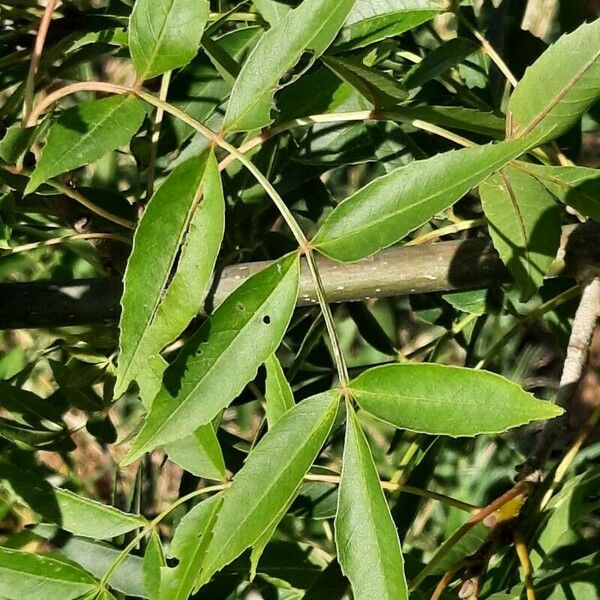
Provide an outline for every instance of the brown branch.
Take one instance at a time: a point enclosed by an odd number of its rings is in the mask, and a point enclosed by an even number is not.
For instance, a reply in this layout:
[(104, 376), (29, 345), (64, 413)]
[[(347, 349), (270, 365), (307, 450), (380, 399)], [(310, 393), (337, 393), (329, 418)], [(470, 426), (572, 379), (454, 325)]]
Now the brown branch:
[(42, 55), (45, 42), (54, 11), (58, 0), (48, 0), (37, 32), (24, 90), (24, 106), (22, 122), (23, 126), (27, 127), (35, 124), (30, 119), (31, 112), (33, 107), (33, 99), (35, 88), (35, 78), (37, 74)]
[(546, 422), (533, 451), (520, 469), (520, 477), (527, 477), (530, 473), (543, 468), (556, 444), (561, 441), (568, 430), (569, 422), (569, 409), (572, 397), (580, 380), (586, 365), (589, 348), (595, 326), (600, 316), (600, 277), (592, 277), (584, 287), (579, 305), (576, 312), (568, 345), (566, 357), (559, 385), (559, 389), (555, 403), (565, 409), (564, 415)]
[[(385, 250), (368, 259), (350, 264), (342, 264), (320, 257), (318, 263), (328, 301), (332, 303), (354, 301), (376, 298), (484, 287), (510, 281), (510, 276), (487, 238), (476, 238), (407, 247), (396, 247)], [(53, 327), (118, 321), (122, 286), (119, 278), (100, 278), (64, 282), (48, 281), (0, 284), (0, 329)], [(551, 270), (552, 276), (579, 273), (590, 265), (600, 265), (600, 246), (596, 243), (600, 232), (600, 224), (589, 223), (584, 225), (570, 226), (563, 230), (563, 243)], [(267, 266), (268, 262), (253, 262), (226, 267), (215, 276), (209, 301), (202, 312), (208, 312), (249, 277)], [(301, 274), (298, 306), (316, 305), (313, 282), (307, 267), (303, 262)]]

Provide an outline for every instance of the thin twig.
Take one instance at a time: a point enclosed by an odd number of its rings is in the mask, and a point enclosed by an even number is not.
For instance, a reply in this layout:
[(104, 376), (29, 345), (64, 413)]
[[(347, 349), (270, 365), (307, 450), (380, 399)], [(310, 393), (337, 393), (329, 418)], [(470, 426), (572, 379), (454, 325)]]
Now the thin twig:
[[(146, 202), (150, 199), (153, 193), (154, 185), (155, 181), (156, 163), (161, 126), (164, 114), (164, 109), (160, 106), (156, 111), (152, 129), (150, 155), (148, 169), (146, 193)], [(159, 93), (159, 97), (162, 101), (166, 101), (171, 78), (171, 70), (162, 75), (161, 86)]]
[[(413, 495), (438, 501), (449, 506), (452, 506), (466, 512), (471, 513), (480, 509), (480, 507), (437, 492), (408, 485), (399, 482), (385, 481), (379, 481), (382, 489), (390, 491), (398, 491)], [(309, 474), (305, 475), (304, 479), (308, 481), (315, 481), (339, 485), (340, 481), (340, 476), (334, 475)]]
[(58, 245), (76, 240), (85, 240), (100, 239), (117, 241), (127, 245), (131, 245), (131, 240), (118, 234), (108, 233), (78, 233), (75, 234), (58, 237), (14, 247), (1, 252), (0, 257), (16, 254), (50, 246)]
[(546, 422), (533, 451), (520, 469), (520, 477), (526, 477), (532, 472), (542, 469), (557, 442), (561, 440), (569, 425), (569, 405), (584, 370), (595, 325), (600, 316), (600, 277), (594, 277), (584, 286), (579, 306), (575, 315), (559, 386), (559, 390), (555, 401), (557, 405), (565, 409), (565, 414), (552, 420)]
[(433, 560), (428, 563), (417, 575), (410, 583), (409, 588), (411, 591), (416, 589), (429, 575), (433, 573), (438, 564), (445, 558), (450, 551), (471, 529), (505, 505), (521, 495), (526, 496), (529, 492), (537, 475), (532, 473), (532, 476), (517, 483), (510, 489), (485, 507), (475, 513), (458, 529), (454, 533), (444, 544)]
[(515, 88), (518, 83), (518, 81), (512, 73), (507, 65), (497, 52), (492, 45), (470, 22), (462, 13), (459, 8), (455, 13), (460, 21), (473, 35), (480, 43), (484, 51), (496, 65), (504, 75), (509, 83)]
[(57, 0), (48, 0), (41, 20), (38, 29), (34, 45), (24, 90), (24, 106), (22, 120), (22, 124), (25, 128), (31, 125), (36, 121), (30, 121), (30, 115), (32, 110), (35, 87), (35, 81), (43, 51), (43, 49), (53, 14), (57, 4)]
[(522, 568), (523, 572), (527, 600), (536, 600), (536, 596), (533, 581), (533, 569), (529, 554), (525, 540), (517, 528), (515, 528), (513, 532), (513, 539), (516, 553)]

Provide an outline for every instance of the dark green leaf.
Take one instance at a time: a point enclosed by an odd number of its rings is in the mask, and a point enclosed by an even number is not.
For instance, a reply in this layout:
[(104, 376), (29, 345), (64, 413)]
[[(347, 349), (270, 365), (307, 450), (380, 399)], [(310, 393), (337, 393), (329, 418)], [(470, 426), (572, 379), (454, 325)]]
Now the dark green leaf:
[(408, 89), (419, 87), (431, 80), (445, 73), (450, 69), (465, 60), (467, 57), (475, 52), (480, 51), (480, 47), (472, 41), (462, 38), (455, 38), (443, 43), (425, 56), (422, 60), (409, 70), (403, 79), (404, 86)]
[(370, 67), (355, 59), (335, 57), (323, 57), (322, 61), (344, 81), (353, 87), (375, 107), (381, 107), (396, 104), (407, 97), (407, 91), (392, 77), (374, 67)]
[(153, 448), (186, 437), (200, 426), (208, 423), (237, 396), (255, 375), (258, 368), (279, 345), (294, 310), (298, 291), (299, 263), (297, 255), (290, 255), (251, 277), (232, 293), (190, 340), (165, 374), (163, 386), (153, 402), (143, 428), (125, 461), (131, 462)]
[(35, 191), (42, 183), (55, 176), (95, 161), (114, 149), (127, 144), (140, 127), (145, 114), (144, 104), (134, 96), (120, 95), (84, 103), (66, 110), (62, 113), (55, 124), (51, 126), (39, 160), (25, 189), (25, 195)]
[(218, 514), (201, 572), (198, 579), (199, 586), (206, 583), (215, 573), (261, 539), (264, 533), (272, 528), (282, 517), (297, 493), (303, 477), (317, 456), (331, 429), (337, 412), (339, 393), (333, 390), (303, 401), (284, 414), (249, 455), (244, 466), (235, 476), (231, 487), (224, 495), (223, 505)]
[(483, 433), (497, 433), (532, 421), (553, 418), (563, 413), (562, 409), (547, 401), (538, 400), (514, 383), (494, 373), (463, 368), (433, 364), (402, 364), (377, 367), (370, 369), (351, 382), (352, 393), (360, 407), (380, 419), (400, 428), (431, 434), (448, 435), (453, 437), (477, 435)]
[[(133, 250), (125, 274), (122, 304), (120, 347), (121, 351), (117, 371), (116, 396), (121, 395), (132, 380), (143, 370), (148, 368), (149, 361), (182, 332), (201, 307), (208, 290), (224, 230), (224, 198), (217, 164), (213, 152), (208, 152), (198, 157), (192, 158), (175, 168), (153, 196), (136, 231)], [(150, 271), (146, 268), (149, 263), (153, 265)]]

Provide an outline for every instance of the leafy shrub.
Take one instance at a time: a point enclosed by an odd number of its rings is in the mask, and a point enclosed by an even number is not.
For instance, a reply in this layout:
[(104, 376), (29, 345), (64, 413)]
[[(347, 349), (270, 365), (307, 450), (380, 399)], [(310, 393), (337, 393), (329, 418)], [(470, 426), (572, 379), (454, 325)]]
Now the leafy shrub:
[[(221, 0), (108, 0), (97, 3), (34, 3), (10, 0), (3, 5), (0, 167), (5, 353), (0, 362), (0, 509), (5, 528), (0, 554), (0, 596), (11, 599), (211, 598), (399, 599), (406, 598), (598, 598), (596, 444), (578, 453), (600, 415), (596, 409), (577, 413), (577, 388), (600, 307), (597, 251), (600, 189), (598, 169), (579, 165), (582, 146), (597, 138), (600, 90), (600, 21), (560, 10), (538, 37), (522, 26), (526, 2), (444, 2), (433, 0), (256, 0), (239, 4)], [(531, 1), (526, 18), (543, 22)], [(583, 425), (574, 433), (567, 426), (578, 414)], [(569, 349), (559, 386), (563, 350)], [(571, 329), (577, 296), (583, 296)], [(524, 463), (514, 485), (514, 468)]]

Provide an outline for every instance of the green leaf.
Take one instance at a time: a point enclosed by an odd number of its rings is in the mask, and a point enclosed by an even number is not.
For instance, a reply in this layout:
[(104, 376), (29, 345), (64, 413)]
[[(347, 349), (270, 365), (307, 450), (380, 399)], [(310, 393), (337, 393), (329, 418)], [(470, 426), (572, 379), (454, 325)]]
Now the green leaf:
[(518, 161), (519, 167), (535, 177), (557, 198), (562, 202), (573, 208), (583, 215), (600, 222), (600, 169), (595, 169), (575, 166), (571, 167), (536, 165)]
[(272, 354), (265, 363), (266, 371), (265, 397), (266, 403), (266, 412), (268, 424), (272, 428), (279, 419), (289, 410), (294, 407), (294, 400), (293, 393), (284, 373), (280, 363), (275, 354)]
[(218, 515), (197, 584), (202, 585), (210, 579), (212, 575), (237, 557), (247, 548), (257, 543), (265, 533), (279, 521), (296, 495), (303, 478), (318, 454), (329, 434), (337, 412), (339, 393), (334, 390), (304, 400), (286, 413), (264, 437), (248, 456), (242, 469), (235, 475), (231, 488), (225, 492), (222, 507)]
[(364, 372), (349, 384), (359, 406), (376, 417), (397, 427), (435, 435), (472, 436), (484, 433), (499, 433), (511, 428), (537, 420), (553, 418), (564, 413), (561, 408), (547, 401), (538, 400), (514, 383), (497, 374), (458, 367), (430, 364), (404, 364), (376, 367)]
[(144, 556), (143, 563), (143, 570), (144, 588), (149, 600), (159, 600), (160, 585), (161, 579), (161, 568), (166, 566), (166, 561), (163, 547), (157, 532), (153, 531), (149, 539)]
[(534, 64), (530, 66), (510, 97), (507, 108), (511, 127), (510, 138), (529, 137), (538, 144), (557, 137), (571, 128), (600, 96), (600, 18), (592, 22), (583, 24), (574, 32), (564, 35), (541, 55)]
[(41, 156), (25, 189), (25, 195), (34, 192), (42, 183), (55, 176), (90, 163), (100, 158), (109, 152), (128, 143), (139, 128), (145, 116), (145, 105), (135, 96), (120, 95), (84, 103), (64, 111), (49, 131), (46, 143), (42, 150)]
[(123, 512), (115, 508), (76, 494), (68, 490), (57, 488), (53, 489), (60, 518), (55, 521), (62, 528), (72, 533), (85, 537), (97, 539), (109, 539), (147, 525), (147, 521), (142, 516)]
[(198, 428), (195, 432), (188, 436), (170, 443), (164, 448), (170, 460), (196, 476), (208, 479), (221, 480), (225, 479), (225, 465), (223, 455), (212, 422)]
[(165, 373), (163, 386), (154, 400), (144, 425), (125, 461), (129, 463), (155, 447), (188, 436), (200, 426), (208, 423), (237, 396), (255, 375), (258, 368), (279, 345), (294, 310), (298, 291), (299, 265), (297, 255), (289, 255), (251, 277), (231, 294), (188, 342), (174, 362)]
[(280, 80), (300, 59), (303, 53), (310, 51), (313, 60), (322, 54), (331, 43), (347, 16), (355, 0), (304, 0), (299, 7), (287, 13), (285, 17), (264, 34), (244, 64), (232, 91), (224, 121), (223, 130), (228, 131), (247, 131), (265, 127), (273, 121), (270, 113), (274, 106), (274, 96)]
[(356, 0), (337, 42), (335, 47), (335, 51), (345, 51), (362, 47), (390, 37), (395, 36), (414, 28), (432, 19), (443, 10), (440, 4), (432, 0)]
[(361, 61), (354, 59), (334, 57), (323, 57), (322, 61), (344, 81), (353, 87), (373, 105), (379, 107), (394, 105), (408, 96), (407, 91), (393, 78), (384, 72), (378, 70), (374, 67), (365, 65)]
[(170, 70), (184, 66), (196, 56), (200, 44), (200, 40), (209, 15), (209, 4), (207, 0), (137, 0), (131, 14), (129, 28), (129, 46), (134, 65), (139, 78), (143, 80), (151, 78)]
[(175, 559), (179, 563), (174, 567), (162, 567), (160, 577), (160, 600), (186, 600), (191, 594), (206, 554), (206, 550), (212, 536), (212, 530), (223, 500), (223, 494), (218, 494), (198, 504), (186, 514), (176, 529), (168, 555), (170, 559)]
[(507, 167), (482, 183), (480, 187), (480, 195), (484, 211), (489, 224), (489, 230), (494, 246), (514, 277), (521, 292), (521, 300), (526, 301), (535, 293), (543, 281), (560, 245), (561, 226), (561, 216), (559, 207), (544, 186), (534, 177), (516, 168)]
[(39, 600), (41, 596), (55, 600), (70, 600), (82, 595), (96, 587), (96, 581), (91, 575), (76, 565), (54, 556), (44, 556), (12, 550), (0, 547), (0, 594), (10, 600)]
[(411, 89), (422, 86), (429, 81), (445, 73), (451, 68), (464, 61), (467, 57), (476, 52), (480, 51), (480, 46), (469, 40), (462, 38), (455, 38), (441, 44), (436, 48), (425, 56), (421, 61), (413, 66), (407, 73), (403, 79), (403, 83), (407, 89)]
[(212, 274), (224, 232), (224, 199), (218, 167), (213, 153), (209, 152), (188, 160), (174, 169), (153, 196), (136, 231), (133, 249), (125, 274), (122, 304), (120, 349), (115, 395), (119, 396), (126, 390), (131, 380), (150, 367), (151, 359), (181, 333), (200, 309), (210, 285)]
[[(120, 550), (101, 542), (95, 542), (87, 539), (74, 536), (68, 540), (60, 550), (61, 554), (76, 562), (99, 579), (104, 575), (108, 569), (119, 556)], [(132, 597), (146, 597), (143, 582), (143, 559), (137, 556), (129, 555), (118, 568), (114, 571), (109, 580), (110, 587)]]
[(284, 18), (287, 13), (291, 10), (290, 6), (277, 0), (253, 0), (254, 4), (260, 13), (269, 24), (269, 25), (273, 26), (278, 22)]
[(597, 490), (600, 477), (600, 469), (593, 468), (567, 481), (561, 490), (549, 501), (542, 516), (543, 520), (535, 535), (535, 543), (531, 545), (530, 557), (534, 568), (539, 568), (541, 564), (551, 563), (550, 556), (568, 537), (569, 532), (574, 530), (577, 524), (594, 510), (598, 508)]
[(339, 493), (338, 508), (335, 521), (335, 535), (339, 561), (343, 571), (351, 583), (354, 599), (359, 600), (370, 600), (375, 598), (383, 600), (398, 600), (409, 599), (400, 542), (387, 502), (380, 485), (378, 473), (366, 439), (352, 407), (348, 403), (346, 436), (344, 446), (343, 465)]
[(335, 260), (344, 261), (355, 261), (370, 255), (400, 240), (407, 234), (450, 206), (495, 171), (523, 152), (525, 145), (513, 142), (481, 146), (443, 153), (422, 161), (415, 161), (369, 183), (337, 206), (324, 222), (313, 241), (319, 251)]

